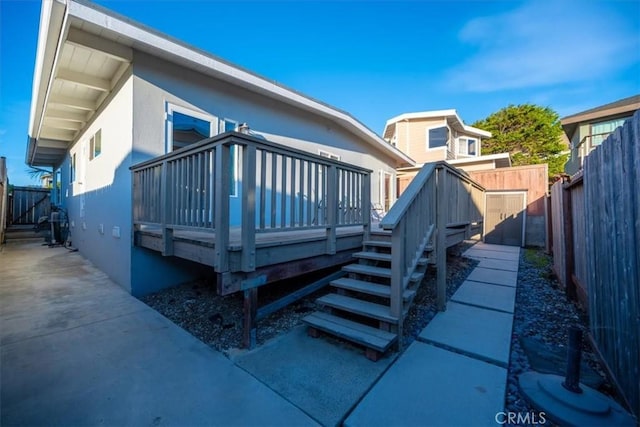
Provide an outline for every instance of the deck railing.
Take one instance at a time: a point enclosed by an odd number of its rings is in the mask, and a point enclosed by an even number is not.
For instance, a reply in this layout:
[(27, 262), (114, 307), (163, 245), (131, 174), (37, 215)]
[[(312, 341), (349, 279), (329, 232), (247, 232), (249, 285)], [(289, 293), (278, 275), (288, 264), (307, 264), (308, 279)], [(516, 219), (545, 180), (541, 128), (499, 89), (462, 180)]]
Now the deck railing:
[(228, 249), (231, 229), (240, 228), (241, 271), (255, 270), (256, 233), (318, 229), (326, 229), (327, 253), (336, 253), (336, 231), (337, 227), (360, 225), (368, 232), (370, 221), (370, 170), (318, 156), (243, 134), (231, 132), (208, 139), (132, 167), (133, 175), (133, 217), (135, 226), (153, 226), (162, 228), (164, 255), (171, 255), (173, 229), (188, 229), (215, 233), (216, 257), (214, 264), (217, 272), (228, 271)]
[(427, 247), (435, 235), (435, 243), (434, 247), (437, 259), (438, 309), (444, 310), (446, 298), (446, 241), (447, 227), (469, 226), (483, 222), (483, 197), (484, 189), (464, 174), (444, 162), (425, 164), (381, 222), (381, 227), (392, 232), (391, 292), (390, 305), (391, 315), (398, 319), (398, 335), (402, 336), (402, 325), (404, 317), (403, 295)]

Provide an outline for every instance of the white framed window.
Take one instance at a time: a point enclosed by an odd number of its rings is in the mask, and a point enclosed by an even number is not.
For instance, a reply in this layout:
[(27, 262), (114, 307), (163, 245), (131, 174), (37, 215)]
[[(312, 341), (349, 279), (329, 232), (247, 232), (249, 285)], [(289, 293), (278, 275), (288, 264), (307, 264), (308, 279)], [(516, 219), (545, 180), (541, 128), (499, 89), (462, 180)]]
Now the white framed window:
[(72, 183), (75, 182), (76, 178), (76, 173), (77, 169), (76, 164), (76, 155), (74, 152), (71, 156), (70, 161), (70, 168), (69, 172), (70, 176), (70, 181), (68, 182)]
[(475, 156), (477, 155), (478, 141), (476, 138), (460, 137), (458, 140), (458, 154), (464, 155)]
[(102, 151), (101, 146), (101, 128), (90, 138), (89, 145), (90, 145), (89, 150), (89, 160), (92, 160), (100, 155)]
[(340, 156), (330, 152), (323, 150), (318, 150), (319, 155), (322, 157), (328, 158), (334, 160), (340, 161)]
[(445, 125), (441, 125), (437, 126), (426, 128), (426, 146), (427, 150), (432, 149), (436, 149), (440, 148), (447, 147), (450, 133), (449, 128)]
[(166, 152), (170, 152), (184, 147), (210, 137), (218, 133), (218, 122), (215, 117), (183, 107), (167, 103), (167, 133), (166, 137), (167, 143), (166, 148)]

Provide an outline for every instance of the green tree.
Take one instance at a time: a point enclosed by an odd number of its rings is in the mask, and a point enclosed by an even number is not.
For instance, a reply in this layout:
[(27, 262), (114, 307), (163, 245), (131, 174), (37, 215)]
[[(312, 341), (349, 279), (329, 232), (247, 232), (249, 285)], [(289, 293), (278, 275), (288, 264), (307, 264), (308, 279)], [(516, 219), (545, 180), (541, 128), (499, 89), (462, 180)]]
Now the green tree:
[(482, 142), (482, 155), (509, 152), (514, 166), (547, 163), (549, 171), (549, 179), (552, 180), (563, 173), (563, 168), (569, 155), (561, 153), (566, 149), (561, 137), (563, 132), (558, 115), (552, 108), (530, 104), (510, 105), (473, 124), (474, 127), (486, 130), (492, 133), (492, 137)]

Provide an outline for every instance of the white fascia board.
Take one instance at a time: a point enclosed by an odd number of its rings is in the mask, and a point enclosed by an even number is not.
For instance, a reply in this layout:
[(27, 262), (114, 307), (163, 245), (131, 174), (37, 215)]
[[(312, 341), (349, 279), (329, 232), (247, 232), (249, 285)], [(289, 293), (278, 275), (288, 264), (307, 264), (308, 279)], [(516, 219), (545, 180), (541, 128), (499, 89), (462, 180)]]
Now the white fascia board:
[(481, 129), (466, 125), (463, 125), (465, 132), (479, 136), (487, 138), (491, 138), (492, 137), (492, 133)]
[(471, 157), (459, 159), (447, 160), (447, 162), (451, 164), (472, 163), (476, 163), (510, 158), (509, 153), (496, 153), (498, 154), (493, 154), (474, 157)]
[(393, 158), (409, 164), (415, 163), (412, 159), (391, 145), (349, 114), (284, 87), (257, 75), (217, 59), (212, 56), (139, 26), (127, 20), (96, 9), (90, 5), (69, 0), (68, 5), (68, 14), (77, 18), (118, 34), (130, 40), (134, 48), (168, 60), (227, 81), (250, 90), (331, 119), (340, 123), (356, 135), (364, 139)]
[(53, 68), (60, 42), (60, 37), (65, 25), (65, 12), (66, 6), (63, 0), (42, 1), (38, 38), (33, 80), (28, 133), (28, 141), (26, 153), (26, 163), (30, 165), (41, 125), (45, 102), (52, 76)]
[(386, 125), (387, 126), (400, 121), (406, 120), (417, 119), (421, 119), (443, 117), (457, 116), (456, 109), (449, 109), (447, 110), (440, 110), (419, 112), (407, 113), (399, 115), (387, 120)]

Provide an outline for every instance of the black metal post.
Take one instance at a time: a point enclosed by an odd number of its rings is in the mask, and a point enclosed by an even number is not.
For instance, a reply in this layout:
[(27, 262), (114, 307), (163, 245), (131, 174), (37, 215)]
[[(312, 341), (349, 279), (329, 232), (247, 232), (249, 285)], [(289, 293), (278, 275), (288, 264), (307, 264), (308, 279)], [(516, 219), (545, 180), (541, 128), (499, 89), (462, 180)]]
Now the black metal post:
[(582, 390), (579, 385), (580, 379), (581, 346), (582, 340), (582, 330), (576, 327), (571, 327), (569, 331), (569, 340), (567, 354), (567, 363), (565, 380), (562, 384), (564, 388), (574, 393), (582, 393)]

